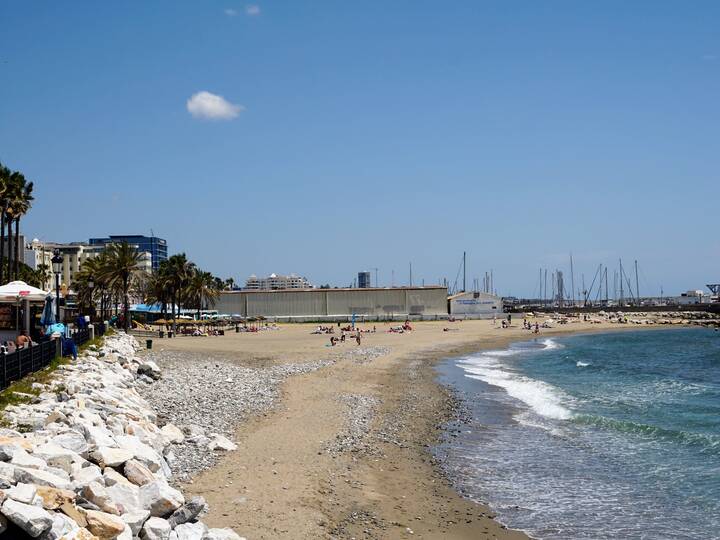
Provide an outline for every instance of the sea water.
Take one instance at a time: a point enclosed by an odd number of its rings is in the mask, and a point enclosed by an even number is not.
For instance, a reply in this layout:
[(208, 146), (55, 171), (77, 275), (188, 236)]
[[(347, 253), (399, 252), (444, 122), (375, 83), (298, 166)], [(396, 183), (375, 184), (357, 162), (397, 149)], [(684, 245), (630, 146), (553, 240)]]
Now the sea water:
[(677, 539), (720, 538), (720, 333), (707, 329), (674, 329), (618, 332), (548, 339), (541, 337), (500, 350), (481, 352), (450, 360), (440, 367), (441, 380), (457, 389), (466, 400), (469, 422), (449, 426), (444, 442), (437, 450), (457, 488), (469, 497), (490, 504), (502, 522), (540, 539)]

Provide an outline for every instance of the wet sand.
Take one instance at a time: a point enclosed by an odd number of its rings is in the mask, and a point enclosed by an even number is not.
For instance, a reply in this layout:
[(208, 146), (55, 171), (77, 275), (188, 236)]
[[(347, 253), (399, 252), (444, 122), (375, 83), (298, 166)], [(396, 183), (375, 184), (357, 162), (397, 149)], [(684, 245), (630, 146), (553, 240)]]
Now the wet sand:
[[(454, 400), (437, 381), (433, 365), (439, 360), (466, 352), (505, 346), (514, 341), (572, 333), (630, 328), (610, 323), (594, 324), (578, 322), (540, 331), (539, 337), (522, 328), (522, 320), (505, 330), (491, 321), (440, 322), (413, 323), (414, 331), (403, 334), (388, 333), (389, 324), (377, 323), (377, 333), (365, 334), (360, 348), (386, 347), (389, 352), (366, 363), (356, 363), (348, 352), (359, 347), (352, 339), (331, 349), (328, 335), (311, 335), (316, 325), (281, 325), (279, 330), (211, 337), (181, 337), (156, 343), (161, 350), (205, 352), (248, 367), (338, 358), (336, 363), (313, 372), (288, 378), (282, 388), (282, 397), (272, 411), (239, 424), (235, 438), (239, 448), (184, 486), (185, 493), (203, 495), (212, 508), (205, 521), (212, 527), (232, 527), (250, 540), (277, 538), (370, 538), (525, 539), (524, 533), (509, 530), (493, 519), (491, 510), (459, 496), (437, 470), (429, 449), (436, 443), (440, 426), (453, 414)], [(348, 395), (366, 397), (378, 403), (359, 448), (341, 453), (328, 451), (335, 439), (345, 433), (352, 413), (339, 398)], [(372, 323), (361, 327), (372, 330)]]

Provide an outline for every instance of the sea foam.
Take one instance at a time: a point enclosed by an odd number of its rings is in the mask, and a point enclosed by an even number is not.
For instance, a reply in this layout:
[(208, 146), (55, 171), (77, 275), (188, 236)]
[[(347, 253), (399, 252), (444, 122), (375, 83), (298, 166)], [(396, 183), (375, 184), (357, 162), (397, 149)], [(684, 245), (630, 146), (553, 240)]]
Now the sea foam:
[[(544, 417), (562, 420), (572, 418), (572, 413), (563, 403), (563, 397), (561, 392), (550, 384), (521, 375), (510, 368), (502, 359), (520, 354), (524, 350), (512, 349), (485, 352), (465, 358), (458, 363), (465, 371), (467, 377), (480, 380), (492, 385), (503, 388), (510, 396), (526, 404), (536, 413)], [(544, 343), (545, 348), (555, 348), (556, 343), (547, 339), (551, 344)]]

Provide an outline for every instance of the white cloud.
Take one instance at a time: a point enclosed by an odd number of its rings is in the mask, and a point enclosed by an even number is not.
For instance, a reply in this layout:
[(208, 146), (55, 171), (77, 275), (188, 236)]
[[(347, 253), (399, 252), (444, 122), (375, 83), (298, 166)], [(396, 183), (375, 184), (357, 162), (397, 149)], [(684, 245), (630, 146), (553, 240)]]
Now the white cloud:
[(237, 15), (238, 14), (237, 10), (229, 8), (227, 9), (225, 9), (224, 12), (227, 16), (233, 17)]
[(243, 106), (230, 103), (224, 97), (205, 91), (200, 91), (191, 96), (187, 103), (187, 109), (190, 114), (196, 118), (215, 120), (227, 120), (235, 118), (244, 110)]
[(254, 4), (250, 4), (252, 5), (247, 5), (245, 9), (246, 14), (250, 16), (255, 16), (259, 15), (261, 11), (259, 6)]

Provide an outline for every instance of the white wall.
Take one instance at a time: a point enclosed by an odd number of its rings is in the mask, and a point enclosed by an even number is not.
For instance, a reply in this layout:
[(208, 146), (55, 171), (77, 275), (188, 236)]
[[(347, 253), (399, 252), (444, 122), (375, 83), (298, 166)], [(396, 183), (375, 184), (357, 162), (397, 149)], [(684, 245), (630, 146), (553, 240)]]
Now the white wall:
[(450, 298), (450, 314), (457, 317), (478, 318), (489, 318), (495, 315), (501, 316), (502, 312), (502, 302), (501, 298), (490, 294), (479, 292), (466, 292)]

